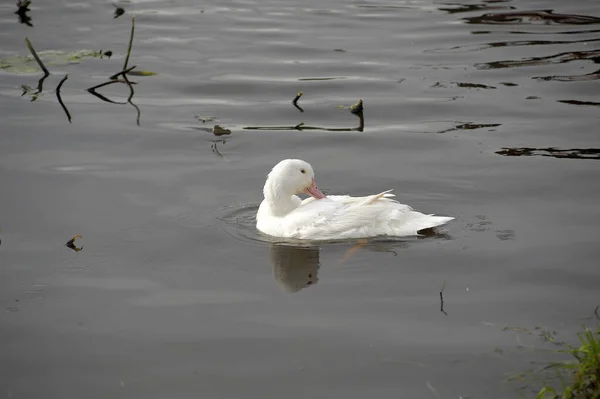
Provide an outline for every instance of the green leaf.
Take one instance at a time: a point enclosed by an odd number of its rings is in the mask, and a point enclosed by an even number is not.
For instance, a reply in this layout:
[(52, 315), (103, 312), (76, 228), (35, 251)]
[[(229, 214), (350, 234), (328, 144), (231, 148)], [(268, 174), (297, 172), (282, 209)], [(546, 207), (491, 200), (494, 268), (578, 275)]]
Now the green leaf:
[(127, 75), (138, 76), (150, 76), (157, 75), (157, 73), (156, 72), (148, 71), (143, 71), (135, 70), (128, 73), (127, 74)]

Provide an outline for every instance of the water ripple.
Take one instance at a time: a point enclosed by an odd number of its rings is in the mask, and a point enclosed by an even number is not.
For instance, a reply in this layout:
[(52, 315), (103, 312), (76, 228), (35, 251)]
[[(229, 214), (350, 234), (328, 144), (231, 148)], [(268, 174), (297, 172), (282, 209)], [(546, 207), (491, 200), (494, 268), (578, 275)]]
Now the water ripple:
[(598, 50), (567, 52), (541, 57), (532, 57), (519, 60), (506, 60), (475, 64), (475, 67), (479, 69), (494, 69), (541, 65), (560, 64), (574, 61), (585, 60), (590, 60), (596, 63), (600, 63), (600, 49)]
[(600, 160), (600, 149), (596, 148), (584, 148), (562, 149), (552, 147), (544, 148), (522, 147), (503, 147), (502, 150), (496, 152), (496, 154), (507, 156), (538, 156), (559, 158), (580, 159), (593, 159)]
[(566, 44), (589, 43), (600, 41), (599, 37), (594, 39), (585, 39), (568, 41), (548, 40), (527, 40), (507, 41), (484, 43), (480, 44), (462, 45), (446, 48), (425, 50), (425, 52), (432, 53), (442, 53), (460, 51), (468, 52), (484, 50), (489, 48), (510, 47), (533, 46), (556, 45)]
[(552, 10), (534, 10), (532, 11), (519, 11), (503, 13), (490, 13), (475, 17), (469, 17), (462, 19), (470, 24), (552, 24), (550, 23), (559, 24), (579, 25), (596, 24), (600, 24), (600, 18), (583, 15), (561, 14), (554, 14)]

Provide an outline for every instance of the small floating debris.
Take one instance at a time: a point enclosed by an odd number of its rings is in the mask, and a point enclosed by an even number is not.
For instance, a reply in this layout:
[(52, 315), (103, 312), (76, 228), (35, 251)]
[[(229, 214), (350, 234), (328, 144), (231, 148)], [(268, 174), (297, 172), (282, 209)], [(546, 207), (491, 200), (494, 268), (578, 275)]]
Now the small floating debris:
[(482, 84), (465, 82), (450, 82), (450, 84), (445, 84), (441, 82), (438, 82), (431, 86), (433, 88), (446, 88), (450, 86), (448, 85), (454, 85), (460, 88), (479, 89), (496, 89), (496, 87)]
[(485, 124), (469, 122), (466, 123), (456, 122), (457, 124), (452, 128), (440, 131), (437, 133), (440, 134), (458, 130), (472, 130), (486, 128), (492, 128), (497, 127), (502, 125), (500, 124), (495, 123)]
[(212, 116), (204, 116), (194, 115), (195, 118), (203, 123), (216, 121), (216, 117)]
[(228, 135), (232, 133), (231, 130), (224, 128), (218, 125), (214, 125), (213, 130), (212, 128), (212, 133), (216, 136)]
[(83, 244), (81, 247), (77, 247), (75, 243), (76, 239), (78, 238), (82, 238), (81, 234), (76, 234), (64, 245), (71, 249), (77, 252), (81, 251), (83, 248)]
[(303, 93), (302, 91), (299, 91), (295, 98), (293, 99), (292, 103), (300, 112), (304, 112), (303, 108), (302, 108), (297, 104), (298, 100), (302, 97)]
[(127, 75), (136, 76), (153, 76), (158, 74), (156, 72), (148, 71), (141, 71), (137, 70), (139, 71), (132, 71), (127, 73)]
[(456, 126), (456, 129), (461, 130), (471, 130), (483, 128), (487, 128), (500, 126), (502, 124), (491, 123), (493, 124), (483, 124), (469, 123), (465, 123)]
[(444, 281), (443, 285), (439, 293), (440, 299), (440, 311), (447, 316), (448, 315), (444, 309), (444, 305), (443, 292), (445, 288), (446, 284), (447, 281)]
[(472, 83), (464, 82), (455, 82), (458, 87), (465, 88), (485, 89), (496, 89), (496, 87), (483, 84)]
[(125, 13), (125, 9), (123, 7), (117, 6), (115, 4), (114, 18), (117, 18)]
[(31, 22), (31, 18), (26, 13), (30, 11), (29, 7), (31, 4), (31, 0), (18, 0), (16, 4), (18, 8), (19, 9), (15, 12), (19, 17), (19, 22), (28, 26), (33, 27), (33, 25)]
[(363, 111), (363, 99), (361, 98), (358, 102), (350, 106), (349, 109), (350, 112), (355, 115), (360, 115)]

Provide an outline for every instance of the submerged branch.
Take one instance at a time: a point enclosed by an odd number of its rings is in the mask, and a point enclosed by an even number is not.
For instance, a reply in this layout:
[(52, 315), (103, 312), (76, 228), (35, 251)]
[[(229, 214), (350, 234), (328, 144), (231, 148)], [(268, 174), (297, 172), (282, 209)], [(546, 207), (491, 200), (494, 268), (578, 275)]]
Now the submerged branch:
[(56, 95), (59, 102), (66, 114), (70, 123), (72, 123), (71, 120), (72, 119), (70, 114), (68, 110), (63, 102), (61, 97), (60, 90), (63, 84), (68, 78), (68, 74), (67, 73), (59, 83), (56, 89)]

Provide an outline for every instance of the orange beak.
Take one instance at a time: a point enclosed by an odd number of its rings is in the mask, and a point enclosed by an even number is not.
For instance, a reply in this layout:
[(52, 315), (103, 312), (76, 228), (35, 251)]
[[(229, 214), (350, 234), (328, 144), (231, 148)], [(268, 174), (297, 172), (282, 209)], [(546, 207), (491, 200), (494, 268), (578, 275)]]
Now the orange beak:
[(316, 184), (314, 179), (312, 179), (312, 183), (311, 186), (306, 189), (305, 192), (306, 193), (316, 199), (322, 199), (327, 197), (319, 190), (319, 189)]

